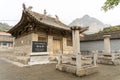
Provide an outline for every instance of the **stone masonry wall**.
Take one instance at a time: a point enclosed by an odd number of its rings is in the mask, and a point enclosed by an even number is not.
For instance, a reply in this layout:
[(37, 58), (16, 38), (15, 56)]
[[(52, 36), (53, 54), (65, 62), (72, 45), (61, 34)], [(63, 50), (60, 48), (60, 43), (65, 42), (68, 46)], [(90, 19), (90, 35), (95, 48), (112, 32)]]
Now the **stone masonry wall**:
[(14, 50), (14, 54), (20, 56), (29, 56), (32, 51), (32, 47), (28, 45), (24, 45), (24, 46), (15, 47)]
[[(41, 36), (37, 33), (31, 33), (31, 34), (21, 37), (15, 40), (15, 50), (19, 52), (20, 51), (26, 53), (27, 53), (28, 56), (30, 54), (28, 53), (32, 53), (32, 41), (38, 41), (38, 36)], [(67, 38), (63, 37), (62, 41), (63, 49), (63, 54), (72, 54), (73, 53), (73, 49), (72, 46), (67, 46)], [(50, 54), (51, 56), (53, 53), (53, 46), (54, 48), (53, 43), (53, 36), (52, 35), (48, 35), (47, 40), (48, 38), (47, 43), (48, 43), (47, 50)]]
[(15, 54), (19, 54), (26, 53), (28, 55), (30, 55), (28, 54), (32, 52), (32, 45), (31, 47), (32, 43), (32, 37), (33, 33), (28, 35), (15, 39), (15, 45), (14, 52)]
[(32, 34), (27, 35), (16, 39), (15, 40), (15, 47), (19, 46), (30, 45), (31, 45), (32, 38)]
[(67, 46), (67, 38), (64, 37), (63, 40), (63, 54), (73, 54), (73, 47), (71, 46)]

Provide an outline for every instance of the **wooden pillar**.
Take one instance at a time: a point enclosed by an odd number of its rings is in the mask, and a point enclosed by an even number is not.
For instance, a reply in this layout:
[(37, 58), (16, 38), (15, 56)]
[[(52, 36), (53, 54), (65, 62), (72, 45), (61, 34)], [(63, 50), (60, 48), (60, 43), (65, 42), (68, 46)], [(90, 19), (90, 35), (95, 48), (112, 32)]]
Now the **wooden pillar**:
[(53, 36), (49, 35), (48, 36), (48, 44), (47, 49), (50, 55), (53, 55)]
[(34, 41), (38, 41), (38, 34), (34, 33), (32, 33), (31, 36), (31, 41), (32, 39), (31, 44), (31, 51), (30, 51), (32, 54), (33, 42)]
[(34, 33), (32, 33), (32, 41), (38, 41), (38, 34)]

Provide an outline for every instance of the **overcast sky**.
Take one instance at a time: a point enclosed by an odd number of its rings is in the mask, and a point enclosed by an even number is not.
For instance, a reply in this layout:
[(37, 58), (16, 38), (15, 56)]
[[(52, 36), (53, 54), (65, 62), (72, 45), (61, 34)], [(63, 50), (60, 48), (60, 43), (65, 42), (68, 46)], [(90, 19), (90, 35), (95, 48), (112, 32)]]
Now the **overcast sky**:
[(67, 24), (71, 23), (74, 19), (79, 18), (80, 18), (85, 15), (87, 14), (92, 17), (94, 17), (101, 21), (105, 24), (116, 25), (120, 25), (120, 5), (109, 11), (105, 13), (105, 12), (101, 10), (101, 7), (105, 1), (106, 0), (0, 0), (0, 22), (5, 22), (9, 24), (10, 25), (14, 25), (18, 23), (21, 17), (22, 13), (22, 4), (25, 3), (27, 7), (30, 6), (34, 7), (33, 8), (32, 10), (40, 13), (44, 13), (43, 12), (45, 8), (47, 10), (47, 14), (53, 16), (57, 14), (58, 15), (60, 20), (64, 23)]

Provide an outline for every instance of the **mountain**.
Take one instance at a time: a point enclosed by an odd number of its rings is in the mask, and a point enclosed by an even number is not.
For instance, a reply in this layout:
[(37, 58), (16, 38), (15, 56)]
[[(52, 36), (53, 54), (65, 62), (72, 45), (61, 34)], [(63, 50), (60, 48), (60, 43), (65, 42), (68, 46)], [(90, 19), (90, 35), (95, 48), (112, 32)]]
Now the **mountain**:
[(81, 18), (78, 18), (74, 20), (74, 21), (69, 24), (69, 26), (78, 26), (85, 27), (89, 26), (89, 30), (84, 33), (88, 34), (92, 34), (97, 32), (101, 30), (105, 27), (106, 27), (106, 25), (97, 19), (89, 16), (90, 15), (86, 15)]
[(10, 26), (6, 23), (1, 23), (0, 21), (0, 31), (7, 31), (13, 27), (11, 26)]

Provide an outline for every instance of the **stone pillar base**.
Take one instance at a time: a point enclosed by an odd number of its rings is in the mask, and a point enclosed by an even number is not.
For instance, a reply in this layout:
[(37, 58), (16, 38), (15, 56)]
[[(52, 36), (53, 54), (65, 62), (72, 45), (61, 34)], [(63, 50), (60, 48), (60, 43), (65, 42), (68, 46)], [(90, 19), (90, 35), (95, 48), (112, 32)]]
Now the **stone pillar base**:
[(98, 72), (97, 66), (93, 66), (81, 68), (78, 70), (77, 70), (76, 66), (68, 64), (59, 64), (61, 65), (56, 65), (56, 69), (64, 72), (68, 72), (74, 74), (78, 76), (84, 76), (92, 74)]
[(101, 64), (114, 65), (120, 65), (120, 59), (116, 59), (113, 61), (112, 62), (112, 57), (110, 56), (101, 56), (103, 57), (98, 57), (97, 63)]

